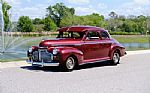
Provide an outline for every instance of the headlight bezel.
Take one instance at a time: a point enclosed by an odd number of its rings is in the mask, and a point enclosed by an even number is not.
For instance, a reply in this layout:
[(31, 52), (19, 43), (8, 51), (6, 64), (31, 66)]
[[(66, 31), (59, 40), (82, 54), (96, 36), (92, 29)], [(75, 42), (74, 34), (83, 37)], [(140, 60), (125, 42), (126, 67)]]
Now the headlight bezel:
[(52, 52), (53, 55), (57, 55), (58, 53), (58, 49), (56, 48), (55, 47), (52, 51)]
[(31, 53), (33, 52), (32, 48), (29, 48), (28, 52)]

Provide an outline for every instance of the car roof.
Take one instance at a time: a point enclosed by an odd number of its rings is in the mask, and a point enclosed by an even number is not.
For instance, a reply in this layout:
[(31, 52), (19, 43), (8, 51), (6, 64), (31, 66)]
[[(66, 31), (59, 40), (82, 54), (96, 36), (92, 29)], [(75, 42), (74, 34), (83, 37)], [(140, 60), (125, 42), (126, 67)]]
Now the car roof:
[(58, 30), (58, 31), (63, 32), (72, 32), (70, 31), (75, 32), (79, 32), (92, 31), (104, 31), (104, 29), (99, 27), (91, 26), (70, 26), (68, 27), (63, 27), (59, 29)]

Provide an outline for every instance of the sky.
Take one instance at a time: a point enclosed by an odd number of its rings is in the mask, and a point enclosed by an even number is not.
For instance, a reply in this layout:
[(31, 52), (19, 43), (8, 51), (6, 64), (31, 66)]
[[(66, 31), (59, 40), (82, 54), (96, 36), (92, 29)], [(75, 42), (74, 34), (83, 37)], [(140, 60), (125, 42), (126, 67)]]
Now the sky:
[(106, 16), (104, 17), (108, 17), (108, 14), (112, 11), (116, 12), (119, 15), (123, 15), (127, 16), (130, 15), (134, 15), (138, 16), (139, 15), (143, 15), (150, 16), (150, 0), (4, 0), (12, 6), (12, 8), (10, 12), (11, 16), (11, 19), (15, 21), (21, 16), (28, 16), (32, 19), (37, 18), (44, 18), (47, 12), (46, 13), (46, 8), (51, 5), (55, 5), (56, 3), (60, 3), (60, 2), (64, 3), (67, 7), (71, 7), (75, 8), (75, 14), (78, 15), (87, 15), (92, 13), (96, 13)]

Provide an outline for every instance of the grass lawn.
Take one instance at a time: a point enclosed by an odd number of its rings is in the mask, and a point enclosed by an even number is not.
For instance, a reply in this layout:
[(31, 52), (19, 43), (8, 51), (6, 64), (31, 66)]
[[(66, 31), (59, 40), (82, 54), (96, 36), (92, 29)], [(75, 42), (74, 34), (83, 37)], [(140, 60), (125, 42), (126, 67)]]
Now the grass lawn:
[(20, 58), (16, 59), (18, 58), (14, 59), (16, 58), (12, 59), (0, 59), (0, 62), (3, 62), (1, 63), (6, 62), (12, 62), (13, 61), (18, 62), (27, 60), (29, 58), (24, 58), (18, 59)]
[(149, 36), (145, 37), (147, 36), (141, 35), (112, 35), (112, 37), (122, 43), (149, 43)]

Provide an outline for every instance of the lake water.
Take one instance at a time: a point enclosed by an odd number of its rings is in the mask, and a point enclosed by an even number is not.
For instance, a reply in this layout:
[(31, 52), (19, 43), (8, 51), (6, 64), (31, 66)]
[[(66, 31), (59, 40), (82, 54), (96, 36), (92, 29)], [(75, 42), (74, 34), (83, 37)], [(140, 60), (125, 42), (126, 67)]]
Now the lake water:
[(121, 43), (124, 47), (125, 45), (126, 50), (135, 50), (146, 49), (150, 49), (150, 44), (148, 43)]

